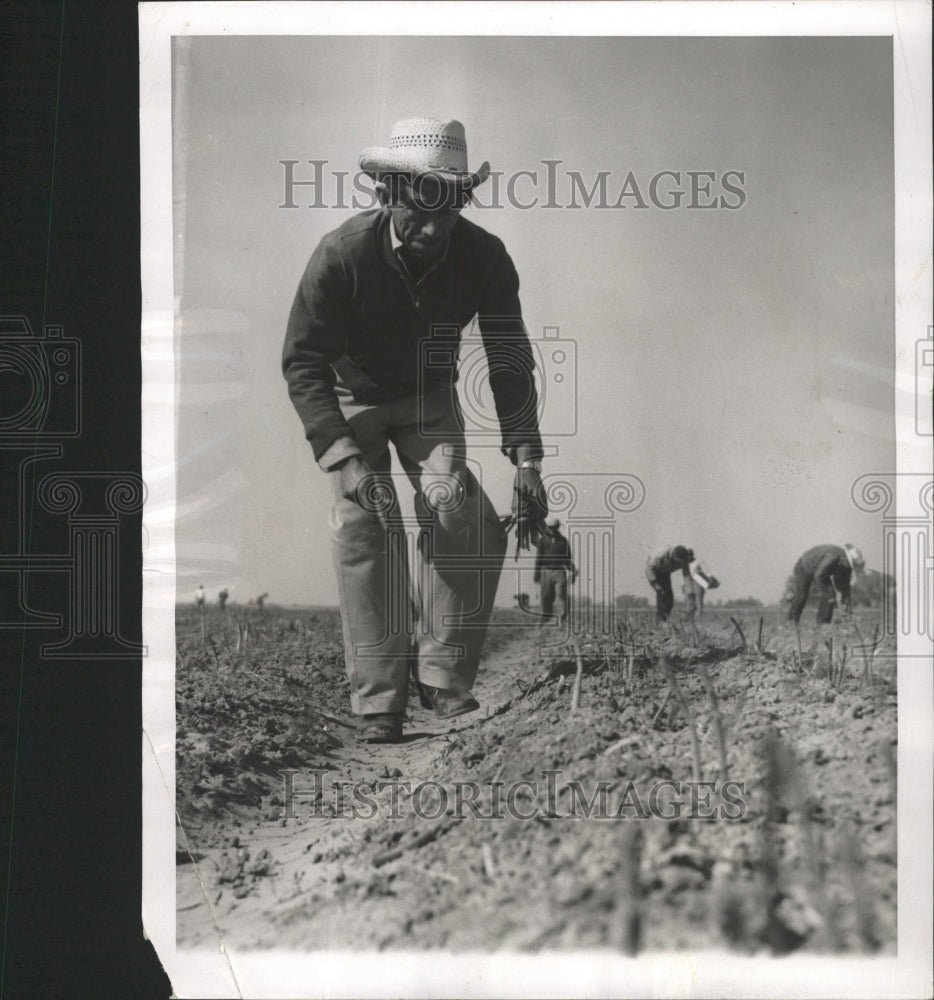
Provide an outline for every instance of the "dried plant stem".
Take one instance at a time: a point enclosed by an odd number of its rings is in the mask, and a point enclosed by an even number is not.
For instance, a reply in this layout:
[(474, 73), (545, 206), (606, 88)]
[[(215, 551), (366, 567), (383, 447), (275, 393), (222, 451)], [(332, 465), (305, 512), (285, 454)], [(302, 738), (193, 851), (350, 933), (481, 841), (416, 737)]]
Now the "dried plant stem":
[(848, 658), (848, 647), (846, 643), (844, 643), (842, 656), (840, 660), (839, 669), (837, 675), (837, 681), (835, 686), (838, 690), (842, 690), (845, 677), (847, 660)]
[(718, 702), (714, 685), (704, 664), (700, 664), (699, 672), (703, 682), (710, 702), (714, 725), (718, 743), (720, 776), (721, 783), (728, 779), (727, 754), (724, 725)]
[(862, 691), (865, 682), (868, 680), (871, 689), (873, 685), (873, 668), (875, 652), (878, 646), (879, 625), (876, 622), (871, 645), (866, 644), (859, 629), (858, 625), (854, 621), (854, 626), (860, 645), (863, 662), (863, 669), (860, 676), (859, 685), (859, 690)]
[(491, 881), (496, 880), (496, 868), (493, 854), (489, 843), (484, 842), (481, 846), (481, 854), (485, 875)]
[(763, 629), (763, 617), (760, 616), (759, 620), (758, 631), (758, 635), (756, 643), (757, 650), (760, 655), (763, 653), (762, 637)]
[(798, 774), (794, 789), (793, 804), (797, 809), (801, 818), (801, 830), (804, 843), (804, 853), (809, 879), (809, 890), (814, 905), (821, 917), (827, 942), (831, 950), (838, 951), (841, 947), (841, 936), (832, 901), (827, 892), (825, 885), (818, 836), (811, 821), (807, 799)]
[(583, 663), (578, 644), (574, 642), (574, 649), (576, 656), (577, 667), (572, 689), (570, 707), (570, 712), (572, 713), (577, 711), (579, 704), (583, 670)]
[(693, 780), (697, 782), (701, 780), (700, 748), (695, 717), (690, 705), (679, 684), (670, 663), (666, 657), (662, 656), (660, 662), (674, 696), (678, 702), (688, 722), (691, 736), (692, 750), (692, 762)]
[(742, 645), (743, 652), (745, 652), (747, 648), (747, 642), (743, 630), (735, 617), (730, 616), (730, 620), (738, 632)]
[(758, 906), (762, 923), (765, 928), (774, 915), (774, 911), (781, 887), (781, 876), (778, 845), (779, 839), (777, 828), (782, 812), (781, 796), (784, 782), (790, 770), (786, 765), (787, 755), (785, 748), (777, 732), (771, 727), (766, 735), (763, 746), (765, 769), (763, 784), (765, 799), (765, 816), (760, 828), (759, 894)]
[(651, 720), (650, 727), (655, 728), (656, 723), (667, 705), (671, 697), (671, 690), (669, 689), (665, 691), (665, 696), (661, 704), (655, 713)]
[(853, 626), (860, 644), (861, 656), (863, 663), (863, 668), (860, 674), (858, 689), (861, 692), (867, 676), (869, 660), (869, 652), (867, 649), (860, 630), (857, 623), (854, 621)]
[(766, 770), (765, 787), (768, 805), (768, 811), (765, 824), (764, 863), (768, 854), (768, 866), (775, 866), (773, 890), (779, 887), (779, 863), (776, 851), (778, 840), (773, 825), (782, 811), (782, 802), (798, 813), (804, 865), (807, 873), (807, 890), (813, 904), (820, 916), (827, 943), (831, 950), (839, 950), (841, 941), (835, 910), (824, 884), (821, 846), (811, 818), (810, 803), (800, 766), (792, 747), (771, 729), (766, 742)]
[(857, 930), (862, 944), (870, 952), (878, 951), (880, 945), (875, 914), (872, 903), (872, 893), (865, 877), (865, 863), (857, 836), (850, 823), (844, 829), (842, 836), (841, 861), (846, 880), (849, 884), (852, 903), (856, 917)]
[(245, 653), (247, 645), (249, 633), (249, 628), (248, 623), (245, 619), (241, 622), (239, 618), (234, 619), (237, 632), (237, 639), (235, 649), (236, 653)]
[(621, 920), (619, 945), (625, 953), (631, 956), (637, 955), (641, 947), (643, 926), (642, 905), (642, 890), (640, 874), (644, 835), (641, 825), (635, 825), (626, 829), (623, 845), (623, 860), (620, 890), (618, 896), (620, 903), (620, 916)]

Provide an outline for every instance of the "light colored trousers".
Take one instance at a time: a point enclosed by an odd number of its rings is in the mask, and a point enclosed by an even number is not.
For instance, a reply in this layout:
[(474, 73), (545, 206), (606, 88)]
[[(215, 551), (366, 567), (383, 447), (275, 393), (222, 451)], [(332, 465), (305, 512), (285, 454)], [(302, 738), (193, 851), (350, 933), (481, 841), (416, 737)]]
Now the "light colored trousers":
[[(453, 394), (446, 390), (426, 397), (410, 397), (369, 406), (341, 397), (341, 408), (365, 460), (395, 504), (387, 520), (340, 495), (340, 472), (329, 473), (334, 499), (329, 522), (341, 606), (346, 668), (350, 682), (352, 711), (359, 714), (405, 711), (410, 670), (425, 684), (463, 692), (473, 687), (506, 550), (506, 537), (494, 508), (467, 463), (462, 421)], [(406, 481), (415, 490), (415, 523), (400, 514), (397, 486)], [(394, 445), (402, 473), (392, 473), (389, 443)]]
[(551, 617), (553, 613), (562, 625), (567, 618), (568, 593), (568, 574), (566, 568), (560, 568), (545, 568), (541, 570), (540, 597), (542, 615)]

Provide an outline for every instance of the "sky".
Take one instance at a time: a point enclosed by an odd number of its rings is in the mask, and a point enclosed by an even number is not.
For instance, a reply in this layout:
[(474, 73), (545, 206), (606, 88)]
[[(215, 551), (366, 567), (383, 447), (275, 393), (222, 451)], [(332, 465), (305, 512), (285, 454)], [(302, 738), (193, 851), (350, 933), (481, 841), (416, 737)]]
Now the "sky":
[[(177, 418), (176, 556), (179, 600), (190, 600), (198, 583), (243, 602), (265, 591), (279, 605), (337, 604), (326, 526), (330, 492), (288, 398), (279, 363), (285, 324), (300, 275), (319, 238), (352, 215), (350, 179), (340, 208), (334, 171), (356, 172), (360, 149), (385, 144), (395, 120), (421, 113), (465, 123), (471, 168), (487, 159), (502, 176), (499, 207), (468, 207), (466, 216), (503, 239), (520, 275), (524, 319), (545, 363), (545, 472), (576, 483), (582, 498), (565, 523), (600, 515), (604, 484), (614, 476), (638, 477), (646, 491), (641, 507), (613, 518), (613, 591), (651, 596), (642, 573), (648, 553), (661, 546), (688, 544), (723, 584), (715, 597), (777, 600), (798, 554), (814, 544), (854, 542), (872, 567), (881, 565), (881, 521), (854, 506), (849, 491), (858, 475), (895, 469), (892, 82), (890, 38), (215, 37), (176, 44), (174, 161)], [(590, 186), (604, 170), (611, 205), (630, 171), (645, 200), (652, 176), (664, 172), (714, 171), (713, 194), (727, 170), (742, 173), (740, 208), (624, 208), (569, 207), (573, 170)], [(508, 511), (513, 468), (485, 437), (470, 447), (497, 510)], [(296, 160), (295, 179), (310, 177), (309, 160), (323, 160), (324, 207), (314, 207), (307, 188), (295, 187), (296, 208), (286, 208), (284, 160)], [(499, 603), (531, 585), (527, 569), (517, 578), (511, 556)], [(537, 170), (540, 182), (520, 178), (515, 193), (533, 207), (503, 204), (507, 177)], [(555, 384), (549, 328), (565, 344), (564, 383)], [(546, 160), (556, 161), (555, 208), (544, 208)]]

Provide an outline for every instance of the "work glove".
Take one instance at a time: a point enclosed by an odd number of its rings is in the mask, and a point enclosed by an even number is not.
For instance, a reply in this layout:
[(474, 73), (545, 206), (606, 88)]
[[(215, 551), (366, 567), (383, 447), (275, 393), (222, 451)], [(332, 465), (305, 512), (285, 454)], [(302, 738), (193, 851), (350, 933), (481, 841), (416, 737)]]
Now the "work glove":
[(544, 523), (548, 513), (547, 502), (539, 473), (535, 469), (518, 467), (516, 471), (513, 489), (511, 515), (503, 520), (503, 528), (508, 532), (512, 527), (516, 528), (517, 545), (515, 557), (518, 560), (519, 550), (528, 550), (532, 546), (537, 547), (543, 537), (551, 537), (551, 533)]

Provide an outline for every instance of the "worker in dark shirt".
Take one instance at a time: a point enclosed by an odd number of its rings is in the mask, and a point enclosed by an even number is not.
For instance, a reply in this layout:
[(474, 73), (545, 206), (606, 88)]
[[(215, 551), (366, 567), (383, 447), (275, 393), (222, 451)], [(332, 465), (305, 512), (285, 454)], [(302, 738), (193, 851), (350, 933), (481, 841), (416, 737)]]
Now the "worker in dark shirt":
[(829, 624), (832, 620), (834, 606), (841, 605), (846, 614), (850, 609), (850, 586), (853, 573), (862, 573), (866, 566), (860, 550), (850, 544), (843, 546), (824, 544), (809, 549), (798, 559), (793, 570), (793, 590), (790, 596), (788, 616), (795, 624), (799, 622), (812, 586), (816, 586), (819, 597), (817, 616), (817, 624)]
[(567, 614), (568, 597), (567, 592), (569, 573), (572, 585), (576, 580), (577, 576), (569, 541), (560, 531), (561, 520), (554, 518), (547, 523), (548, 533), (542, 535), (538, 544), (533, 580), (540, 585), (540, 602), (542, 615), (548, 617), (556, 617), (560, 624), (564, 624)]

